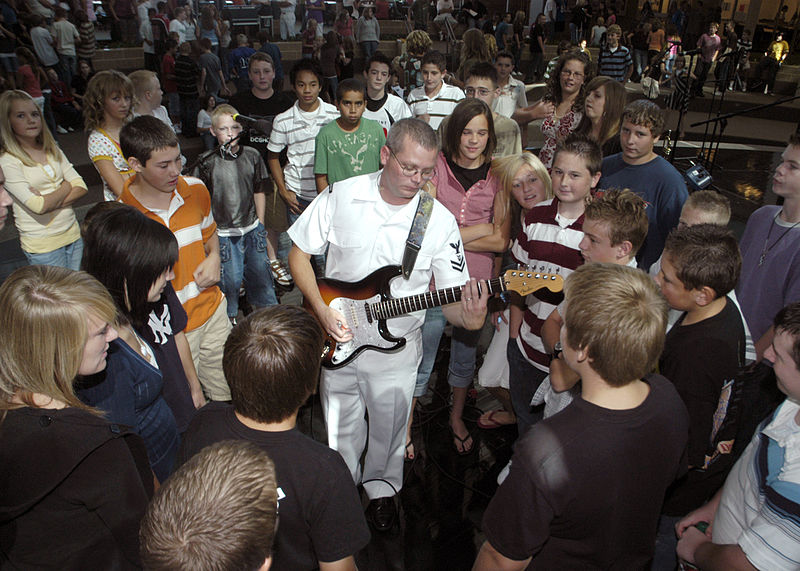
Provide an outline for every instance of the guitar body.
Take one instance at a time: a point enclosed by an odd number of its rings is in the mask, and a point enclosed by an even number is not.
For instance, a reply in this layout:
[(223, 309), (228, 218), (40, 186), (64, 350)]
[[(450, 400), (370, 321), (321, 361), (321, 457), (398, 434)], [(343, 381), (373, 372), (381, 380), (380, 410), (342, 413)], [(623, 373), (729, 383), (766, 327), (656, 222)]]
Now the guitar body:
[(353, 336), (351, 340), (345, 343), (338, 343), (329, 335), (325, 342), (322, 364), (325, 368), (335, 369), (346, 365), (362, 352), (367, 349), (389, 352), (398, 350), (405, 345), (406, 339), (392, 336), (388, 330), (385, 319), (375, 319), (367, 316), (367, 304), (391, 299), (389, 284), (392, 279), (402, 275), (401, 266), (385, 266), (358, 282), (352, 283), (325, 278), (318, 280), (319, 291), (325, 303), (345, 316)]
[[(370, 349), (386, 352), (397, 351), (405, 345), (406, 339), (392, 336), (387, 329), (387, 318), (456, 302), (461, 299), (461, 287), (442, 288), (434, 292), (426, 292), (402, 298), (391, 298), (389, 287), (391, 280), (402, 275), (401, 266), (392, 265), (379, 269), (360, 281), (352, 283), (329, 279), (318, 279), (319, 291), (324, 302), (344, 316), (354, 338), (345, 343), (338, 343), (329, 335), (325, 342), (322, 358), (322, 367), (335, 369), (346, 365), (364, 350)], [(490, 296), (500, 291), (512, 290), (523, 296), (544, 288), (554, 292), (562, 291), (563, 283), (561, 276), (534, 270), (509, 270), (502, 276), (486, 282)], [(313, 313), (312, 309), (304, 302), (304, 306)]]

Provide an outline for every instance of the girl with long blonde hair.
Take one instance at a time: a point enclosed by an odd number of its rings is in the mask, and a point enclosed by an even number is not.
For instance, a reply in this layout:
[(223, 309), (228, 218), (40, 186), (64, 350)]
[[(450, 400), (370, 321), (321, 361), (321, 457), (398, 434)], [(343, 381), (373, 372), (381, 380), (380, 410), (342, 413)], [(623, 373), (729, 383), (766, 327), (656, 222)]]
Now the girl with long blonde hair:
[(43, 120), (40, 108), (28, 93), (18, 90), (9, 90), (0, 95), (0, 139), (2, 143), (0, 162), (6, 180), (5, 185), (14, 200), (15, 223), (18, 230), (22, 249), (30, 264), (53, 265), (78, 270), (83, 248), (78, 224), (71, 204), (88, 192), (86, 184), (58, 146)]

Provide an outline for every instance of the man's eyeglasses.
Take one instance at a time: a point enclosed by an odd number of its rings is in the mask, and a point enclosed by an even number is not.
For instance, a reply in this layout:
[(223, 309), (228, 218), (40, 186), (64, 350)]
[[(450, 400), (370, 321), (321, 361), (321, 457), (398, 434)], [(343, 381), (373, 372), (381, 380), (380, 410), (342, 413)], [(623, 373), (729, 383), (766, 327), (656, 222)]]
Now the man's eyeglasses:
[(421, 174), (423, 180), (427, 180), (431, 179), (434, 173), (434, 168), (422, 170), (416, 167), (410, 167), (403, 164), (398, 158), (394, 152), (391, 148), (387, 146), (391, 154), (394, 158), (400, 167), (404, 175), (410, 178), (416, 176), (418, 173)]
[(480, 88), (476, 89), (471, 87), (467, 87), (464, 91), (468, 97), (475, 97), (476, 94), (482, 97), (488, 96), (492, 92), (488, 89), (484, 88)]
[(580, 79), (584, 77), (585, 74), (581, 72), (576, 72), (568, 70), (561, 70), (561, 75), (565, 77), (575, 77), (576, 79)]

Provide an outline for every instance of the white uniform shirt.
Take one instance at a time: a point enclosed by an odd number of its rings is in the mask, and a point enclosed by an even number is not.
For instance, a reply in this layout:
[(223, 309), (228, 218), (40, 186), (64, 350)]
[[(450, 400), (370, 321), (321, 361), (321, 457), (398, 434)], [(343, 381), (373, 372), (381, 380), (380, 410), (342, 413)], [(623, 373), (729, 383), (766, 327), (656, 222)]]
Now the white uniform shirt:
[[(389, 205), (380, 196), (378, 182), (383, 170), (334, 183), (333, 190), (321, 193), (289, 229), (289, 235), (299, 249), (308, 254), (322, 254), (329, 244), (325, 273), (326, 277), (348, 282), (358, 281), (386, 265), (401, 265), (406, 242), (418, 203), (417, 197), (402, 206)], [(436, 288), (458, 287), (466, 283), (469, 277), (458, 227), (454, 217), (440, 202), (434, 200), (434, 208), (410, 279), (406, 280), (401, 276), (391, 281), (391, 296), (396, 298), (427, 292), (432, 275), (436, 277)], [(388, 328), (393, 335), (404, 336), (422, 325), (425, 311), (418, 311), (410, 314), (388, 319)]]

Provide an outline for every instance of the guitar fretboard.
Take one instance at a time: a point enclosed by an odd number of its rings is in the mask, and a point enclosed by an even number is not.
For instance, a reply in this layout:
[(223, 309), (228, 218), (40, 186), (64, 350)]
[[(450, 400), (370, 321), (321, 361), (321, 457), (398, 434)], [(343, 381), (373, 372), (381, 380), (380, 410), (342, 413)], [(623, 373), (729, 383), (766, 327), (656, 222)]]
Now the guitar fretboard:
[[(369, 306), (369, 312), (373, 319), (384, 319), (413, 312), (452, 303), (459, 302), (462, 296), (462, 287), (446, 288), (406, 297), (377, 302)], [(488, 291), (490, 295), (507, 290), (506, 285), (501, 276), (488, 281)]]

